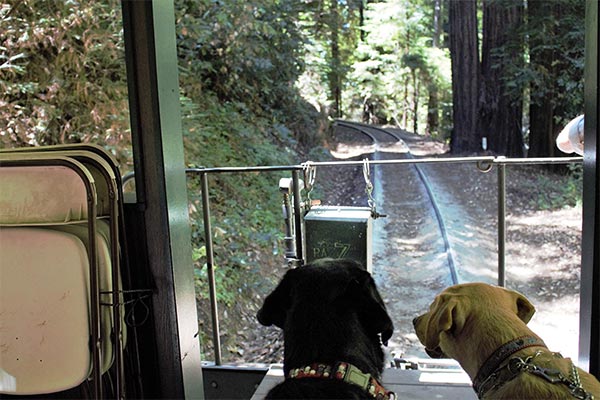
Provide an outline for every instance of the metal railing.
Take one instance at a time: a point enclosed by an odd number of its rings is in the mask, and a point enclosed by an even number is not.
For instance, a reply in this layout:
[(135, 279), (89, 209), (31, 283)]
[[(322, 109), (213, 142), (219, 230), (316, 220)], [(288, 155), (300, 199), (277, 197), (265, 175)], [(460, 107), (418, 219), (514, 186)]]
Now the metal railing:
[[(300, 173), (306, 171), (308, 166), (315, 167), (328, 167), (363, 166), (364, 161), (327, 161), (325, 162), (309, 162), (297, 165), (274, 166), (234, 167), (208, 168), (190, 168), (185, 170), (188, 175), (199, 175), (201, 179), (201, 189), (207, 265), (207, 275), (209, 282), (209, 294), (211, 307), (212, 329), (216, 365), (222, 365), (221, 347), (217, 300), (214, 270), (214, 249), (212, 239), (212, 232), (210, 206), (208, 176), (212, 174), (269, 172), (288, 171), (292, 173), (293, 193), (294, 225), (300, 227), (302, 217), (301, 212)], [(498, 259), (497, 264), (498, 274), (497, 281), (499, 286), (505, 286), (506, 278), (506, 167), (512, 165), (570, 164), (582, 163), (583, 157), (527, 158), (511, 158), (487, 156), (476, 157), (432, 158), (411, 159), (369, 160), (369, 165), (438, 164), (475, 163), (480, 171), (489, 172), (495, 165), (497, 169), (497, 216), (498, 220), (497, 233)], [(295, 229), (295, 237), (296, 255), (303, 257), (301, 229)], [(123, 183), (133, 178), (133, 174), (123, 177)]]

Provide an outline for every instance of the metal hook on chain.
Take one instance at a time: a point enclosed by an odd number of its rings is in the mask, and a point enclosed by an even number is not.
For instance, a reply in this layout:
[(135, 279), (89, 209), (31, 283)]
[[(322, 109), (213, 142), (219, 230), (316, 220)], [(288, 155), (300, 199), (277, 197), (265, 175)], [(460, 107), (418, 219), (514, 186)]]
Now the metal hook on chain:
[(365, 158), (364, 160), (363, 158), (363, 175), (366, 185), (366, 191), (369, 196), (369, 200), (373, 200), (371, 194), (373, 189), (373, 185), (370, 179), (370, 168), (369, 159)]
[(311, 193), (314, 186), (314, 183), (316, 179), (316, 167), (312, 161), (307, 161), (302, 164), (303, 170), (304, 180), (304, 184), (307, 194), (308, 203), (309, 207), (312, 204)]
[(365, 158), (363, 161), (363, 176), (366, 184), (365, 191), (368, 196), (368, 204), (371, 209), (371, 214), (374, 219), (381, 217), (385, 217), (386, 215), (381, 214), (376, 211), (376, 203), (374, 198), (372, 194), (373, 190), (373, 185), (370, 179), (370, 168), (369, 159)]

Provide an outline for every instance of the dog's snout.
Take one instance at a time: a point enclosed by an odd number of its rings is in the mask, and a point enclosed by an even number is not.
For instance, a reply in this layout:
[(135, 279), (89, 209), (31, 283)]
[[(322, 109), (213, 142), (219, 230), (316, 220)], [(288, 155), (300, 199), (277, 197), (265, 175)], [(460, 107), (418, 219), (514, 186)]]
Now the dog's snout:
[(416, 327), (419, 322), (419, 321), (422, 317), (423, 316), (418, 316), (414, 318), (412, 322), (414, 324), (412, 325)]

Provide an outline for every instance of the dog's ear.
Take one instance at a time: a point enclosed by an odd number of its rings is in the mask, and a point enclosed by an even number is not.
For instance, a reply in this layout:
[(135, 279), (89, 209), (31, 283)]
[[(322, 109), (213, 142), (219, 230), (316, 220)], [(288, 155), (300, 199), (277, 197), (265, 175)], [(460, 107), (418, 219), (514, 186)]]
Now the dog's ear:
[(442, 294), (437, 296), (431, 308), (426, 328), (425, 339), (425, 347), (428, 349), (434, 349), (438, 347), (440, 334), (444, 332), (455, 334), (459, 333), (463, 328), (466, 318), (468, 305), (464, 303), (465, 298), (454, 294)]
[(368, 331), (372, 333), (381, 335), (381, 342), (386, 346), (393, 333), (394, 328), (393, 323), (387, 312), (385, 305), (379, 293), (372, 277), (367, 271), (359, 270), (357, 277), (349, 284), (350, 296), (357, 296), (357, 299), (360, 303), (360, 315), (361, 321)]
[(257, 314), (257, 318), (260, 323), (265, 326), (274, 325), (282, 329), (284, 328), (287, 312), (291, 305), (291, 290), (292, 286), (291, 282), (293, 278), (292, 274), (294, 270), (289, 270), (284, 276), (277, 287), (266, 297), (262, 307)]
[(535, 312), (535, 308), (531, 302), (523, 295), (515, 291), (510, 291), (513, 296), (515, 300), (517, 311), (518, 316), (523, 322), (528, 323), (531, 319)]

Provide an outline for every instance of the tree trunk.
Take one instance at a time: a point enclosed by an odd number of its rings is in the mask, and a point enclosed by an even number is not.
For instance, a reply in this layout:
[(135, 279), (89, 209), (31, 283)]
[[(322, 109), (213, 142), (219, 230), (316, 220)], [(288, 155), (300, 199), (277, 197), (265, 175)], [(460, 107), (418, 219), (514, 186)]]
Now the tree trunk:
[(556, 155), (554, 141), (557, 128), (554, 121), (555, 109), (555, 90), (554, 85), (556, 74), (554, 66), (556, 59), (555, 52), (550, 45), (555, 34), (553, 23), (553, 15), (559, 5), (543, 0), (530, 0), (528, 4), (529, 21), (530, 27), (527, 31), (544, 32), (544, 34), (531, 35), (529, 46), (530, 50), (530, 62), (533, 70), (546, 72), (541, 79), (533, 82), (531, 86), (531, 100), (529, 110), (530, 114), (529, 143), (528, 157), (547, 157)]
[(363, 42), (365, 41), (365, 37), (364, 24), (365, 19), (364, 18), (364, 12), (365, 6), (368, 2), (368, 0), (367, 1), (359, 0), (358, 4), (359, 12), (359, 21), (360, 37), (360, 41)]
[(434, 0), (433, 26), (432, 47), (436, 48), (440, 46), (440, 41), (442, 29), (441, 18), (441, 14), (442, 0)]
[(434, 84), (430, 84), (428, 90), (429, 94), (427, 108), (427, 117), (426, 136), (437, 136), (439, 127), (439, 109), (438, 92), (437, 88)]
[(331, 32), (331, 58), (329, 82), (331, 95), (333, 102), (332, 116), (339, 118), (342, 116), (341, 91), (341, 62), (339, 44), (339, 27), (340, 29), (338, 4), (337, 0), (332, 0), (330, 3), (330, 14), (331, 22), (330, 26)]
[(402, 123), (401, 128), (406, 130), (408, 127), (408, 120), (409, 112), (410, 108), (408, 103), (409, 95), (409, 79), (407, 75), (404, 80), (404, 89), (403, 104), (403, 108)]
[[(409, 103), (409, 87), (410, 83), (407, 75), (404, 80), (404, 99), (403, 104), (402, 129), (408, 130), (408, 126), (411, 107)], [(406, 32), (404, 50), (404, 55), (410, 54), (411, 48), (411, 44), (410, 42), (411, 38), (411, 34), (410, 29), (407, 29)], [(408, 9), (407, 9), (405, 14), (407, 19), (409, 18)]]
[[(431, 136), (437, 134), (439, 125), (438, 106), (438, 88), (434, 82), (429, 82), (428, 87), (427, 120), (425, 132), (425, 136)], [(442, 27), (441, 19), (442, 17), (442, 0), (434, 0), (433, 34), (432, 39), (432, 47), (436, 48), (440, 47)]]
[(413, 100), (414, 98), (413, 105), (413, 132), (418, 135), (418, 116), (419, 94), (419, 84), (417, 78), (417, 74), (415, 69), (414, 68), (412, 72), (413, 76), (413, 85), (414, 89)]
[(450, 50), (451, 54), (452, 74), (453, 109), (453, 121), (454, 125), (452, 134), (451, 147), (453, 153), (469, 152), (478, 151), (480, 147), (479, 136), (476, 131), (476, 126), (479, 71), (478, 54), (477, 23), (477, 0), (465, 0), (463, 1), (449, 1)]
[(527, 157), (551, 157), (555, 155), (554, 147), (554, 137), (553, 133), (555, 126), (553, 119), (554, 110), (551, 98), (544, 98), (531, 103), (529, 107), (530, 118), (529, 147)]
[[(522, 95), (512, 97), (508, 95), (504, 79), (507, 75), (506, 65), (524, 65), (522, 44), (517, 46), (507, 46), (509, 35), (522, 25), (523, 12), (521, 4), (512, 2), (508, 4), (492, 0), (484, 0), (483, 20), (482, 64), (481, 68), (480, 97), (478, 129), (482, 137), (487, 137), (488, 148), (495, 153), (511, 157), (523, 157), (522, 118)], [(504, 47), (502, 54), (498, 52)]]

